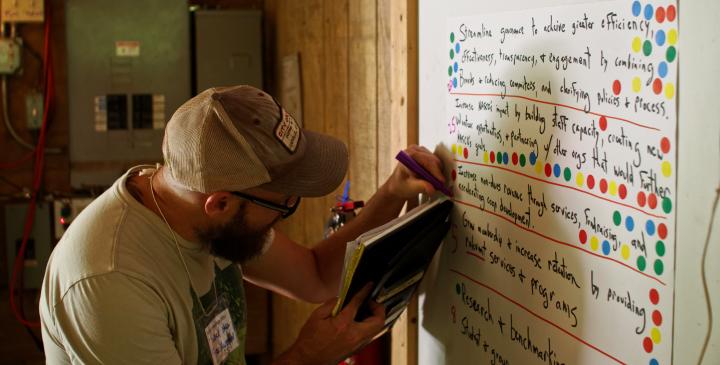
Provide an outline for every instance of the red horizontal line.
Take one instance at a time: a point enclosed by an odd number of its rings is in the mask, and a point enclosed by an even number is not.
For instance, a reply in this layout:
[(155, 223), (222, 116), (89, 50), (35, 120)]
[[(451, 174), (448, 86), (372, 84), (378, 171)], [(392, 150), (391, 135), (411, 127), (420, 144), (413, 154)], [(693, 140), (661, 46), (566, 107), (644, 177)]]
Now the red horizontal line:
[(491, 291), (514, 304), (539, 319), (547, 323), (571, 337), (578, 341), (620, 364), (627, 364), (604, 351), (586, 341), (547, 319), (535, 313), (526, 307), (495, 289), (455, 269), (451, 269), (449, 270), (471, 281), (476, 284), (481, 286)]
[(655, 127), (650, 126), (641, 124), (627, 119), (593, 112), (586, 111), (582, 109), (568, 105), (557, 103), (550, 102), (542, 100), (519, 95), (513, 95), (507, 94), (507, 95), (492, 93), (470, 93), (452, 92), (451, 95), (481, 96), (507, 97), (524, 99), (526, 100), (544, 104), (558, 106), (566, 108), (601, 117), (603, 116), (609, 119), (613, 119), (635, 125), (636, 126), (657, 131), (660, 131), (660, 129)]
[(590, 254), (599, 258), (611, 261), (621, 265), (631, 270), (655, 281), (665, 286), (667, 285), (664, 282), (657, 278), (640, 271), (620, 261), (607, 256), (600, 255), (594, 252), (582, 248), (576, 245), (572, 244), (553, 238), (531, 229), (517, 224), (508, 218), (494, 212), (482, 209), (478, 206), (455, 199), (452, 200), (456, 202), (479, 210), (483, 212), (491, 214), (508, 222), (522, 229), (535, 234), (550, 241)]
[(572, 186), (562, 184), (547, 180), (542, 179), (517, 171), (499, 166), (495, 165), (487, 164), (476, 162), (454, 159), (454, 161), (469, 164), (500, 169), (509, 172), (542, 182), (574, 190), (578, 192), (586, 194), (605, 201), (632, 209), (645, 214), (652, 217), (660, 219), (666, 219), (665, 216), (658, 215), (648, 212), (636, 207), (620, 202), (609, 199), (584, 190), (579, 189)]
[(467, 254), (476, 258), (482, 261), (483, 261), (487, 260), (483, 257), (475, 253), (470, 251), (466, 251), (466, 255)]

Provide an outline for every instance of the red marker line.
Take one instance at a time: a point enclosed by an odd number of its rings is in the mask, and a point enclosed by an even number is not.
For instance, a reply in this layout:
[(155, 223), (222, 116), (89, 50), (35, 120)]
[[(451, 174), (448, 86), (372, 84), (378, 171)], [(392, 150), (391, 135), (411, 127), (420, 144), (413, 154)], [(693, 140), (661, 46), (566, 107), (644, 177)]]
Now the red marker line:
[(579, 189), (572, 186), (562, 184), (547, 180), (542, 179), (517, 171), (503, 167), (494, 165), (462, 160), (454, 159), (455, 162), (465, 163), (467, 164), (500, 169), (509, 172), (529, 178), (541, 182), (577, 191), (605, 201), (631, 209), (632, 209), (652, 217), (660, 219), (667, 219), (665, 216), (657, 215), (627, 204), (609, 199), (584, 190)]
[(638, 123), (624, 118), (613, 116), (592, 112), (588, 112), (580, 108), (568, 105), (541, 100), (519, 95), (513, 95), (507, 94), (507, 95), (492, 93), (468, 93), (452, 92), (451, 95), (478, 96), (504, 97), (517, 98), (544, 104), (562, 107), (566, 108), (601, 117), (603, 116), (609, 119), (613, 119), (631, 124), (639, 127), (653, 130), (660, 131), (660, 129), (655, 127), (650, 126)]
[(460, 204), (475, 208), (483, 212), (491, 214), (508, 222), (524, 230), (561, 245), (576, 249), (580, 251), (597, 257), (606, 260), (614, 262), (635, 272), (653, 280), (664, 286), (667, 286), (664, 282), (657, 278), (640, 271), (618, 260), (586, 250), (576, 245), (561, 241), (557, 239), (548, 236), (536, 231), (517, 224), (508, 218), (499, 214), (483, 209), (478, 206), (455, 199), (452, 200)]
[(625, 365), (626, 363), (620, 360), (595, 346), (575, 335), (549, 320), (542, 317), (516, 301), (503, 294), (497, 290), (485, 284), (480, 282), (461, 272), (453, 269), (449, 270), (465, 278), (470, 281), (491, 291), (519, 307), (539, 319), (547, 323), (590, 348), (613, 360), (619, 364)]
[(487, 260), (483, 257), (475, 253), (470, 251), (466, 251), (466, 255), (467, 254), (476, 258), (482, 261), (486, 261)]

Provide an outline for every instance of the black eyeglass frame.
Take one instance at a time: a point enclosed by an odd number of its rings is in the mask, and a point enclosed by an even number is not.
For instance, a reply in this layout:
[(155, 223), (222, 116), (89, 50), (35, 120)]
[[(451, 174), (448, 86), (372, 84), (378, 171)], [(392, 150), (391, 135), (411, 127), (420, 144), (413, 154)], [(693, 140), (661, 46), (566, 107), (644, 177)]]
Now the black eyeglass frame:
[(286, 204), (293, 198), (291, 197), (286, 200), (285, 205), (278, 204), (274, 202), (253, 196), (254, 195), (247, 194), (240, 192), (234, 191), (230, 193), (235, 195), (265, 208), (280, 212), (283, 219), (287, 218), (293, 214), (296, 210), (300, 203), (301, 199), (300, 197), (297, 197), (297, 201), (291, 207)]

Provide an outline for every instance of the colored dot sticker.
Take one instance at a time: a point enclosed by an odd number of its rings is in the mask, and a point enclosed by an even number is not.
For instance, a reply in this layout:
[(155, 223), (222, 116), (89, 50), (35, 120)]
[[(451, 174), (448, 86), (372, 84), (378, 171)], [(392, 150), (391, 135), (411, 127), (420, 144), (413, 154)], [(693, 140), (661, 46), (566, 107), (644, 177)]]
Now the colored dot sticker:
[(453, 43), (455, 39), (455, 37), (454, 32), (451, 32), (450, 35), (450, 42)]
[(448, 76), (452, 76), (453, 70), (452, 66), (448, 66)]
[(469, 150), (466, 148), (464, 148), (463, 154), (464, 158), (466, 158), (467, 159), (469, 155)]
[(620, 198), (624, 200), (627, 196), (627, 189), (625, 185), (623, 184), (621, 184), (618, 189), (618, 193), (620, 197)]
[(656, 242), (655, 249), (655, 250), (657, 254), (659, 257), (663, 257), (666, 251), (665, 250), (665, 245), (663, 241), (659, 240)]
[(665, 239), (666, 238), (668, 233), (666, 225), (664, 223), (660, 223), (658, 226), (657, 231), (658, 229), (658, 235), (661, 239)]
[(595, 236), (593, 236), (590, 241), (590, 246), (593, 251), (597, 251), (599, 245), (599, 241), (597, 237)]
[(646, 196), (644, 192), (643, 191), (639, 191), (637, 195), (637, 202), (640, 207), (644, 207), (646, 203)]
[(460, 42), (456, 43), (455, 48), (455, 52), (459, 54), (460, 52), (460, 43), (458, 43)]
[(677, 52), (674, 46), (669, 46), (666, 52), (666, 60), (670, 63), (672, 63), (675, 59), (677, 55)]
[(652, 304), (657, 305), (659, 302), (659, 294), (656, 289), (651, 289), (649, 293), (649, 298)]
[(667, 83), (665, 86), (665, 95), (668, 100), (670, 100), (674, 97), (675, 93), (675, 89), (673, 84), (671, 83)]
[(668, 67), (666, 62), (665, 61), (661, 61), (658, 66), (658, 74), (661, 78), (665, 78), (667, 75), (668, 71)]
[(656, 44), (659, 46), (663, 46), (665, 44), (666, 38), (665, 32), (662, 30), (658, 30), (655, 35)]
[(644, 271), (646, 267), (646, 260), (644, 256), (639, 256), (637, 259), (637, 266), (639, 271)]
[(451, 150), (453, 154), (456, 154), (457, 152), (457, 145), (453, 144), (451, 147)]
[(643, 54), (646, 56), (650, 56), (652, 52), (652, 43), (650, 40), (646, 40), (643, 44)]
[(650, 360), (649, 365), (659, 365), (659, 364), (658, 360), (657, 360), (653, 358), (653, 359)]
[(553, 168), (553, 173), (555, 177), (559, 177), (561, 173), (561, 166), (560, 168), (559, 164), (555, 164)]
[(535, 165), (537, 158), (534, 152), (531, 152), (529, 156), (529, 161), (531, 165)]
[(656, 78), (653, 82), (652, 86), (653, 88), (653, 92), (658, 95), (662, 93), (663, 87), (662, 81), (658, 78)]
[(634, 229), (634, 221), (632, 217), (631, 216), (627, 216), (625, 220), (625, 226), (628, 231), (632, 232)]
[(582, 244), (585, 244), (587, 241), (587, 232), (584, 230), (580, 230), (579, 235), (579, 239)]
[(666, 12), (666, 17), (668, 21), (672, 22), (675, 20), (676, 16), (676, 7), (673, 5), (669, 5)]
[(595, 185), (595, 181), (593, 176), (591, 175), (589, 175), (587, 179), (587, 185), (589, 189), (593, 189)]
[(666, 154), (669, 153), (671, 147), (670, 142), (670, 141), (667, 137), (663, 137), (661, 140), (660, 147), (661, 147), (661, 151)]
[(545, 166), (545, 174), (548, 178), (549, 177), (552, 175), (552, 166), (548, 163), (546, 163)]
[(611, 181), (609, 184), (609, 192), (612, 196), (616, 196), (617, 194), (617, 185), (615, 181)]
[(657, 206), (657, 196), (653, 193), (652, 193), (648, 195), (648, 207), (652, 209), (655, 209)]
[(490, 154), (490, 162), (493, 163), (495, 162), (495, 156), (494, 152), (491, 151)]
[(602, 244), (602, 251), (604, 255), (609, 255), (611, 251), (611, 247), (609, 242), (606, 240), (604, 240)]
[(503, 163), (507, 165), (509, 161), (509, 156), (507, 152), (506, 151), (503, 155)]
[(667, 40), (669, 45), (674, 46), (677, 42), (678, 37), (677, 30), (675, 29), (670, 29), (668, 32), (667, 37), (668, 39)]
[(517, 165), (519, 161), (519, 157), (518, 157), (517, 153), (514, 152), (512, 156), (512, 161), (513, 165)]
[(563, 172), (564, 178), (566, 181), (570, 181), (572, 178), (572, 173), (570, 169), (571, 168), (566, 167)]
[(616, 80), (613, 82), (612, 89), (615, 95), (619, 95), (620, 94), (622, 89), (621, 84), (619, 80)]
[(646, 225), (646, 233), (647, 231), (648, 235), (653, 236), (655, 233), (656, 228), (654, 222), (651, 220), (647, 220)]
[(456, 88), (457, 88), (457, 78), (453, 78), (453, 87)]
[(656, 259), (654, 263), (654, 270), (657, 275), (662, 275), (663, 271), (664, 271), (664, 267), (663, 263), (660, 259)]
[(632, 14), (637, 17), (638, 16), (639, 16), (642, 10), (642, 7), (640, 2), (638, 1), (634, 1), (632, 5)]
[(454, 59), (455, 53), (453, 49), (450, 49), (449, 56), (450, 54), (450, 59)]
[(642, 49), (642, 39), (639, 37), (635, 37), (632, 42), (632, 48), (635, 53), (639, 53)]
[(484, 157), (483, 159), (485, 163), (488, 163), (489, 159), (489, 155), (487, 151), (484, 152)]
[(630, 256), (630, 248), (627, 244), (623, 244), (621, 248), (621, 254), (624, 260), (628, 260)]
[(622, 216), (620, 212), (619, 211), (615, 211), (613, 214), (613, 221), (616, 226), (619, 226), (622, 222)]
[(519, 158), (519, 163), (521, 167), (524, 167), (526, 164), (526, 158), (524, 154), (521, 154)]
[[(605, 116), (601, 116), (599, 120), (599, 126), (602, 131), (605, 131), (607, 128), (607, 119)], [(619, 94), (619, 89), (617, 93)]]
[(663, 175), (666, 177), (670, 177), (672, 173), (672, 169), (671, 165), (669, 161), (664, 161), (661, 166), (661, 170)]
[(664, 197), (662, 200), (662, 207), (664, 212), (666, 213), (670, 213), (672, 210), (672, 204), (671, 200), (667, 197)]
[(608, 189), (608, 185), (607, 181), (603, 178), (601, 178), (599, 186), (600, 186), (600, 190), (602, 193), (606, 193)]
[(578, 187), (582, 187), (584, 184), (584, 175), (581, 173), (583, 172), (578, 172), (576, 176), (576, 183)]
[(642, 82), (640, 78), (639, 77), (635, 77), (632, 81), (632, 88), (634, 92), (639, 93), (642, 89)]
[(658, 7), (656, 10), (656, 21), (659, 23), (663, 23), (665, 20), (665, 9), (662, 7)]
[(658, 310), (654, 310), (652, 314), (652, 320), (653, 322), (656, 326), (660, 326), (662, 323), (662, 315), (660, 311)]
[(651, 4), (647, 4), (644, 9), (644, 16), (646, 20), (650, 20), (653, 18), (654, 12), (653, 6)]
[(453, 64), (453, 68), (454, 72), (457, 72), (459, 67), (457, 62), (456, 62)]
[(541, 174), (543, 170), (542, 165), (543, 167), (543, 163), (541, 161), (537, 161), (539, 162), (535, 165), (535, 169), (536, 173)]
[(654, 343), (655, 344), (659, 344), (661, 341), (661, 334), (658, 328), (653, 328), (651, 331), (651, 337)]

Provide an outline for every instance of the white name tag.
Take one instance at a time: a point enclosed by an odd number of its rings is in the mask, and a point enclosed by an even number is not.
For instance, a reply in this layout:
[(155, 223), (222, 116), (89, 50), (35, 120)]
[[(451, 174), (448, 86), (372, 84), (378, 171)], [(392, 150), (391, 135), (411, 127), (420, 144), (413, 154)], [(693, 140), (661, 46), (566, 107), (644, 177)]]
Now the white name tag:
[(222, 363), (232, 351), (239, 347), (239, 342), (228, 308), (218, 313), (206, 327), (205, 331), (209, 347), (214, 365), (218, 365)]

